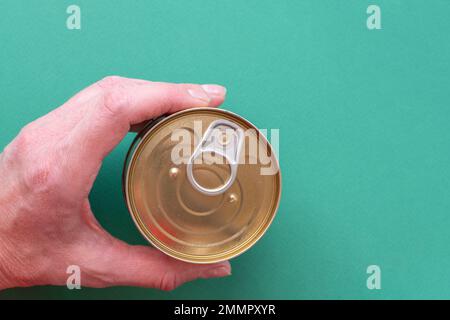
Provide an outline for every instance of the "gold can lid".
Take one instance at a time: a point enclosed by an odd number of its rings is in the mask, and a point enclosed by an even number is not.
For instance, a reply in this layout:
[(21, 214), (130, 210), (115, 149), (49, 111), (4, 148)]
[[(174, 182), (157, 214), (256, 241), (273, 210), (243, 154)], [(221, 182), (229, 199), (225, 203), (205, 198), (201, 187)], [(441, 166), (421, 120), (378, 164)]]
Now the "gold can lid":
[(277, 159), (269, 143), (256, 127), (246, 120), (230, 112), (219, 109), (201, 108), (182, 111), (165, 118), (146, 131), (138, 142), (132, 147), (124, 174), (124, 189), (128, 207), (138, 228), (147, 240), (156, 247), (174, 258), (195, 263), (210, 263), (227, 260), (240, 254), (252, 246), (265, 232), (274, 218), (280, 198), (281, 190), (281, 177)]

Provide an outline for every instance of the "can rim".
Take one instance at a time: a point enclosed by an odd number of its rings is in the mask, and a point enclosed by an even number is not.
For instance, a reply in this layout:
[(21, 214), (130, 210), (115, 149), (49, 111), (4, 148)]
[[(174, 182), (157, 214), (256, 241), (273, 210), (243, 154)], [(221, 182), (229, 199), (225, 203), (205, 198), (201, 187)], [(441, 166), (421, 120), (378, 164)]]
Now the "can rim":
[[(123, 193), (126, 200), (128, 210), (137, 228), (143, 237), (153, 246), (165, 254), (173, 258), (186, 262), (197, 264), (211, 264), (226, 261), (234, 258), (244, 253), (256, 244), (268, 230), (274, 219), (277, 214), (281, 200), (282, 186), (282, 178), (280, 165), (277, 156), (274, 154), (275, 163), (278, 169), (278, 180), (279, 190), (273, 212), (269, 220), (261, 224), (255, 232), (244, 242), (224, 253), (210, 255), (205, 259), (194, 259), (184, 258), (184, 253), (175, 254), (176, 251), (171, 249), (149, 236), (144, 230), (144, 226), (142, 222), (137, 220), (136, 214), (132, 208), (128, 186), (128, 179), (130, 175), (131, 164), (134, 159), (139, 147), (149, 134), (158, 128), (161, 123), (183, 114), (198, 111), (208, 111), (224, 113), (237, 118), (248, 124), (249, 126), (257, 129), (264, 141), (273, 150), (270, 143), (254, 124), (241, 116), (228, 110), (208, 107), (201, 107), (182, 110), (171, 114), (160, 121), (158, 121), (153, 125), (143, 129), (148, 131), (138, 134), (132, 143), (129, 151), (125, 160), (126, 174), (124, 173), (122, 177)], [(251, 245), (246, 244), (251, 243)]]

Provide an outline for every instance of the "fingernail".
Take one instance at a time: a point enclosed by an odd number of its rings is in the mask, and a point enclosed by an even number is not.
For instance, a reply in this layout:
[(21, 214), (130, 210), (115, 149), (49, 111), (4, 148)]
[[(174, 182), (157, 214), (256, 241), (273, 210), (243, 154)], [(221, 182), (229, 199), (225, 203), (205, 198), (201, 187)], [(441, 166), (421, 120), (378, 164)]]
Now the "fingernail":
[(203, 272), (202, 276), (206, 278), (224, 277), (227, 276), (231, 275), (231, 273), (230, 269), (222, 266), (223, 267), (218, 267), (207, 270)]
[(194, 98), (197, 99), (207, 102), (211, 101), (210, 100), (210, 98), (204, 90), (203, 91), (201, 87), (195, 87), (197, 88), (188, 89), (188, 93)]
[(210, 96), (225, 96), (226, 92), (226, 88), (222, 86), (218, 85), (202, 85), (203, 90)]

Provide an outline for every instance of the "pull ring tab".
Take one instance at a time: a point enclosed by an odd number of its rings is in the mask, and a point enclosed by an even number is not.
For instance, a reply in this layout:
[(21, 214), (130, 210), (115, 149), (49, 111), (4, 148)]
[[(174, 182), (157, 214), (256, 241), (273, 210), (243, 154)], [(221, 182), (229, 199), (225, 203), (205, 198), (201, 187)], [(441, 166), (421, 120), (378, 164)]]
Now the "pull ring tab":
[[(221, 119), (211, 123), (200, 142), (189, 159), (187, 165), (187, 178), (195, 189), (206, 195), (212, 196), (221, 194), (228, 190), (234, 182), (236, 178), (238, 163), (240, 156), (244, 138), (244, 131), (237, 125), (227, 120)], [(195, 178), (193, 172), (193, 166), (195, 159), (199, 157), (202, 153), (214, 153), (224, 158), (228, 161), (230, 168), (230, 175), (227, 181), (222, 186), (215, 188), (206, 188), (199, 184)]]

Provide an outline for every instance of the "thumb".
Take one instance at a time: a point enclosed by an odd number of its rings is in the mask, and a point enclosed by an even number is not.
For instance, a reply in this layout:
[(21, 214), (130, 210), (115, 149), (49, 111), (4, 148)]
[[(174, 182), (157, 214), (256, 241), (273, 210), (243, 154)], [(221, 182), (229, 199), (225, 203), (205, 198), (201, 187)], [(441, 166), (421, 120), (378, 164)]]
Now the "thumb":
[(78, 113), (82, 110), (83, 115), (72, 129), (65, 133), (63, 143), (63, 155), (68, 158), (65, 172), (70, 188), (77, 190), (91, 186), (93, 178), (97, 173), (103, 159), (125, 136), (132, 126), (162, 115), (194, 107), (216, 107), (224, 101), (226, 92), (224, 87), (216, 85), (180, 84), (155, 82), (117, 77), (107, 77), (94, 85), (84, 90), (73, 99), (69, 101), (67, 106), (61, 110), (64, 118), (71, 119), (74, 113)]
[(103, 280), (108, 280), (100, 286), (134, 286), (155, 288), (167, 291), (172, 290), (186, 282), (201, 278), (211, 278), (227, 276), (231, 274), (231, 267), (228, 261), (212, 264), (193, 264), (177, 260), (164, 254), (158, 250), (150, 248), (146, 246), (132, 246), (118, 240), (113, 240), (117, 243), (107, 249), (102, 249), (98, 256), (104, 255), (108, 252), (108, 257), (94, 262), (96, 266), (90, 266), (89, 270), (95, 269), (97, 274), (102, 274)]

